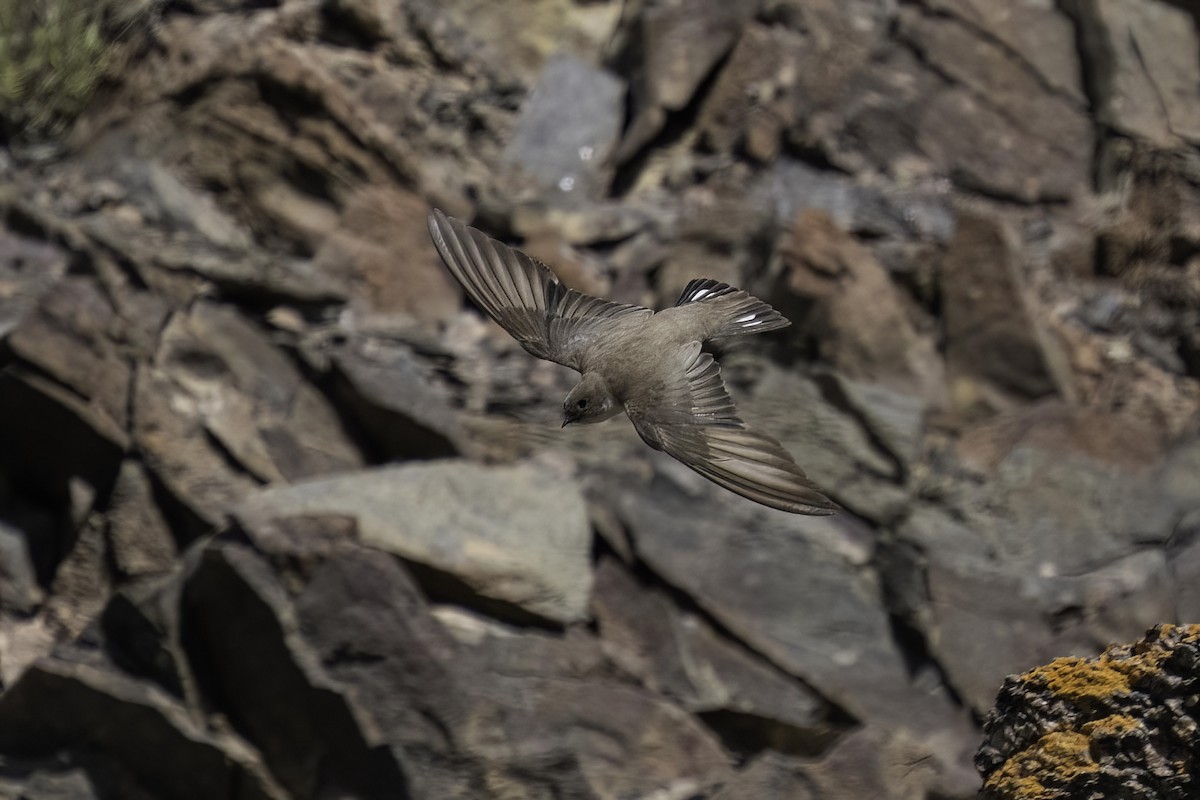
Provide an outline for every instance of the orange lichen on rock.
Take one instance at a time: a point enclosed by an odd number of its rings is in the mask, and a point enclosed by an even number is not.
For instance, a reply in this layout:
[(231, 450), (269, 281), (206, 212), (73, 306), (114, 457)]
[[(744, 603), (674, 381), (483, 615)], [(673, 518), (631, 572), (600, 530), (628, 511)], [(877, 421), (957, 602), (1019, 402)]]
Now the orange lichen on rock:
[(1045, 686), (1053, 695), (1066, 699), (1075, 700), (1093, 698), (1105, 698), (1131, 691), (1128, 676), (1121, 670), (1103, 661), (1096, 662), (1078, 658), (1070, 657), (1056, 659), (1049, 664), (1035, 669), (1020, 676), (1019, 681)]
[(1056, 800), (1067, 796), (1064, 788), (1086, 773), (1099, 771), (1099, 766), (1090, 755), (1090, 738), (1082, 733), (1068, 731), (1048, 733), (1032, 746), (1010, 758), (1001, 769), (991, 775), (985, 785), (985, 791), (994, 792), (1004, 797), (1019, 798), (1023, 800)]
[(1200, 729), (1200, 625), (1160, 625), (1149, 630), (1144, 638), (1134, 643), (1111, 646), (1095, 658), (1061, 658), (1006, 681), (985, 724), (985, 740), (975, 760), (986, 780), (982, 797), (988, 800), (1062, 800), (1099, 797), (1196, 797), (1199, 752), (1194, 732)]
[(1141, 722), (1131, 716), (1122, 714), (1115, 714), (1087, 723), (1081, 726), (1081, 730), (1090, 737), (1094, 738), (1107, 737), (1119, 737), (1125, 734), (1139, 730), (1143, 727)]

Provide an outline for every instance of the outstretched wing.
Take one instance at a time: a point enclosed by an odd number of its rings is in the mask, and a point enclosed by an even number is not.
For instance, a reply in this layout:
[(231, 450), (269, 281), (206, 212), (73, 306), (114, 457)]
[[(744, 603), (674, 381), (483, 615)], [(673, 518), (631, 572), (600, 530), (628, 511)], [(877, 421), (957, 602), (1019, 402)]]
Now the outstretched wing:
[(567, 289), (546, 265), (522, 252), (501, 243), (436, 209), (428, 215), (428, 225), (434, 244), (449, 269), (464, 288), (473, 302), (514, 337), (527, 351), (538, 357), (580, 370), (579, 353), (616, 319), (653, 313), (647, 308), (610, 302)]
[(662, 394), (625, 403), (627, 412), (641, 438), (653, 448), (664, 451), (705, 477), (745, 497), (773, 508), (798, 514), (825, 515), (834, 513), (838, 508), (806, 475), (787, 451), (774, 439), (748, 428), (736, 414), (736, 409), (721, 380), (718, 366), (709, 354), (701, 352), (700, 342), (693, 342), (681, 349), (677, 374), (667, 382)]

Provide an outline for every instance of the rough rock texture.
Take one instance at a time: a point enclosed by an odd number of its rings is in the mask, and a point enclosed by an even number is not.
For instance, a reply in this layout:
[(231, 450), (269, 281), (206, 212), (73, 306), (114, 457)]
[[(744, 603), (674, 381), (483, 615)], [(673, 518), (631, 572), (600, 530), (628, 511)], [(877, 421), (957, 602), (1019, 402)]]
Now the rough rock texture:
[(1111, 646), (1095, 658), (1063, 658), (1006, 680), (984, 726), (985, 740), (975, 759), (985, 778), (983, 798), (1097, 797), (1182, 798), (1195, 796), (1199, 753), (1196, 737), (1200, 699), (1200, 626), (1156, 626), (1135, 644)]
[[(448, 0), (191, 0), (143, 4), (119, 24), (96, 96), (55, 140), (18, 130), (0, 143), (0, 794), (6, 797), (580, 799), (969, 798), (982, 786), (971, 757), (1003, 680), (1059, 657), (1087, 658), (1154, 625), (1200, 619), (1200, 65), (1195, 11), (1182, 2), (1094, 0), (745, 0)], [(745, 502), (643, 445), (626, 421), (559, 430), (569, 370), (536, 360), (465, 301), (428, 240), (424, 214), (436, 205), (548, 261), (578, 290), (662, 308), (698, 275), (733, 282), (772, 302), (794, 326), (721, 353), (722, 373), (745, 419), (781, 440), (846, 511), (827, 520), (789, 516)], [(1130, 706), (1131, 693), (1095, 720), (1082, 704), (1062, 730), (1038, 729), (1066, 704), (996, 718), (991, 755), (989, 787), (1056, 753), (1080, 781), (1127, 777), (1168, 796), (1176, 767), (1135, 766), (1154, 752), (1183, 765), (1195, 755), (1097, 723), (1124, 714), (1140, 732), (1187, 705)], [(1194, 643), (1177, 628), (1132, 659), (1111, 650), (1106, 665), (1169, 652), (1173, 671)]]

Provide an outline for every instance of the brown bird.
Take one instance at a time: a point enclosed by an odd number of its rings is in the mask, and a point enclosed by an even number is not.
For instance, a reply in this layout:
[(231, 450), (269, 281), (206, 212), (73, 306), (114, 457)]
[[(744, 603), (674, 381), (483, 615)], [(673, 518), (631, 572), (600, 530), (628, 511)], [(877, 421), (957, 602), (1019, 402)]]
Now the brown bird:
[(720, 377), (718, 365), (701, 345), (786, 327), (791, 323), (767, 304), (745, 292), (711, 279), (692, 280), (673, 307), (659, 311), (607, 301), (567, 289), (546, 265), (435, 209), (428, 217), (429, 231), (441, 257), (474, 302), (533, 355), (576, 369), (583, 376), (565, 399), (563, 424), (601, 422), (625, 410), (640, 437), (654, 449), (664, 451), (703, 476), (747, 498), (776, 509), (800, 514), (829, 515), (839, 508), (811, 481), (779, 442), (744, 425)]

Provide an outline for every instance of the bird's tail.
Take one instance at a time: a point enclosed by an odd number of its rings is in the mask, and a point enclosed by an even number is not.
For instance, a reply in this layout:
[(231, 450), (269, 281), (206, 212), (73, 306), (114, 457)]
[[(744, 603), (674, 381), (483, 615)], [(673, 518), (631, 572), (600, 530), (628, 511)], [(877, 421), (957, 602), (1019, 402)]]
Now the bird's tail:
[(697, 302), (710, 303), (722, 311), (722, 319), (717, 330), (710, 338), (719, 340), (771, 331), (786, 327), (792, 324), (770, 305), (746, 292), (714, 280), (701, 278), (692, 280), (685, 288), (675, 305), (680, 306)]

